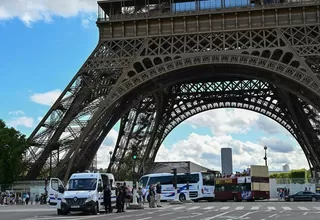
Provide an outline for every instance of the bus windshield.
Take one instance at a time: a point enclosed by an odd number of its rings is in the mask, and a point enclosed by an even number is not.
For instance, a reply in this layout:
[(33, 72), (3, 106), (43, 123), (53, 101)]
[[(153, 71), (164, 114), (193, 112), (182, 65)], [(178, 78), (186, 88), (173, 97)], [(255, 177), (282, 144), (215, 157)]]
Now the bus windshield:
[(214, 185), (215, 179), (215, 174), (213, 173), (202, 173), (203, 181), (203, 185), (210, 186), (214, 186), (215, 184)]

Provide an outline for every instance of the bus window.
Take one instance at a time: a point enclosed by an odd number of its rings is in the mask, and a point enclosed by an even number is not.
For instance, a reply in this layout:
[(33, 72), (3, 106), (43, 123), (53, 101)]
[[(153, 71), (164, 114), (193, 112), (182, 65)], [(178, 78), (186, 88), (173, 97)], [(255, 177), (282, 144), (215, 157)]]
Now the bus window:
[(172, 184), (173, 182), (173, 176), (160, 176), (158, 181), (163, 185)]
[(184, 184), (188, 182), (191, 184), (192, 183), (198, 183), (200, 179), (199, 178), (199, 174), (191, 174), (187, 175), (178, 175), (177, 178), (177, 184)]
[(148, 180), (149, 177), (142, 177), (139, 182), (139, 185), (143, 187), (146, 187)]
[(158, 184), (156, 183), (160, 182), (161, 178), (160, 180), (161, 177), (150, 177), (148, 185), (150, 186), (151, 185)]
[(215, 177), (214, 173), (202, 173), (203, 179), (203, 185), (213, 186), (214, 184)]

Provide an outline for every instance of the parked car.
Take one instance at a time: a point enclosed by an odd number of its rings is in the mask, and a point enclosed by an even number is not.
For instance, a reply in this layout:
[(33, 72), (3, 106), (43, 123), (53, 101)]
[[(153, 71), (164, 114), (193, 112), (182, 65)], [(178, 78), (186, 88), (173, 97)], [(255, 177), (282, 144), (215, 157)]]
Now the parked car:
[(320, 194), (308, 191), (300, 191), (296, 193), (285, 197), (286, 202), (287, 201), (292, 201), (290, 202), (297, 201), (311, 201), (316, 202), (314, 201), (320, 200)]

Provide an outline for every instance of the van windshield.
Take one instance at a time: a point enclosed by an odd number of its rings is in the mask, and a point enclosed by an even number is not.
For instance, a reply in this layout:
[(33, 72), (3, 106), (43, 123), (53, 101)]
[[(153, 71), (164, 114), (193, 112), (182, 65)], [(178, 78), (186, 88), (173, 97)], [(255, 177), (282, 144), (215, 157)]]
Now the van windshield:
[(69, 182), (68, 191), (85, 190), (95, 190), (96, 188), (97, 180), (93, 178), (89, 178), (91, 179), (70, 179)]

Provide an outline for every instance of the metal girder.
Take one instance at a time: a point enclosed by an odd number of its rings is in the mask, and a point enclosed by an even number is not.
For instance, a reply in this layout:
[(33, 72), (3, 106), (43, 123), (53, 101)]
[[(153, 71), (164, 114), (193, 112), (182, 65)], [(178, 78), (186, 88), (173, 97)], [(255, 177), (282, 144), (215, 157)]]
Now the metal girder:
[[(191, 14), (180, 17), (173, 14), (169, 17), (150, 17), (139, 20), (106, 21), (98, 22), (100, 33), (100, 39), (96, 48), (30, 136), (28, 140), (31, 145), (25, 159), (28, 163), (26, 179), (34, 179), (40, 175), (51, 174), (65, 179), (76, 170), (82, 171), (88, 167), (104, 138), (115, 123), (121, 118), (121, 125), (117, 142), (109, 169), (115, 172), (127, 169), (124, 163), (132, 145), (136, 145), (143, 156), (137, 160), (141, 170), (153, 161), (162, 142), (172, 129), (187, 118), (202, 111), (218, 108), (228, 107), (249, 109), (271, 117), (286, 128), (298, 141), (305, 152), (312, 166), (320, 169), (319, 160), (320, 154), (316, 148), (319, 138), (319, 119), (315, 116), (320, 109), (320, 82), (319, 78), (320, 56), (319, 1), (308, 5), (281, 5), (281, 10), (260, 8), (247, 11), (240, 9), (216, 11), (208, 14)], [(291, 110), (279, 94), (279, 90), (288, 93), (291, 100), (301, 107)]]

